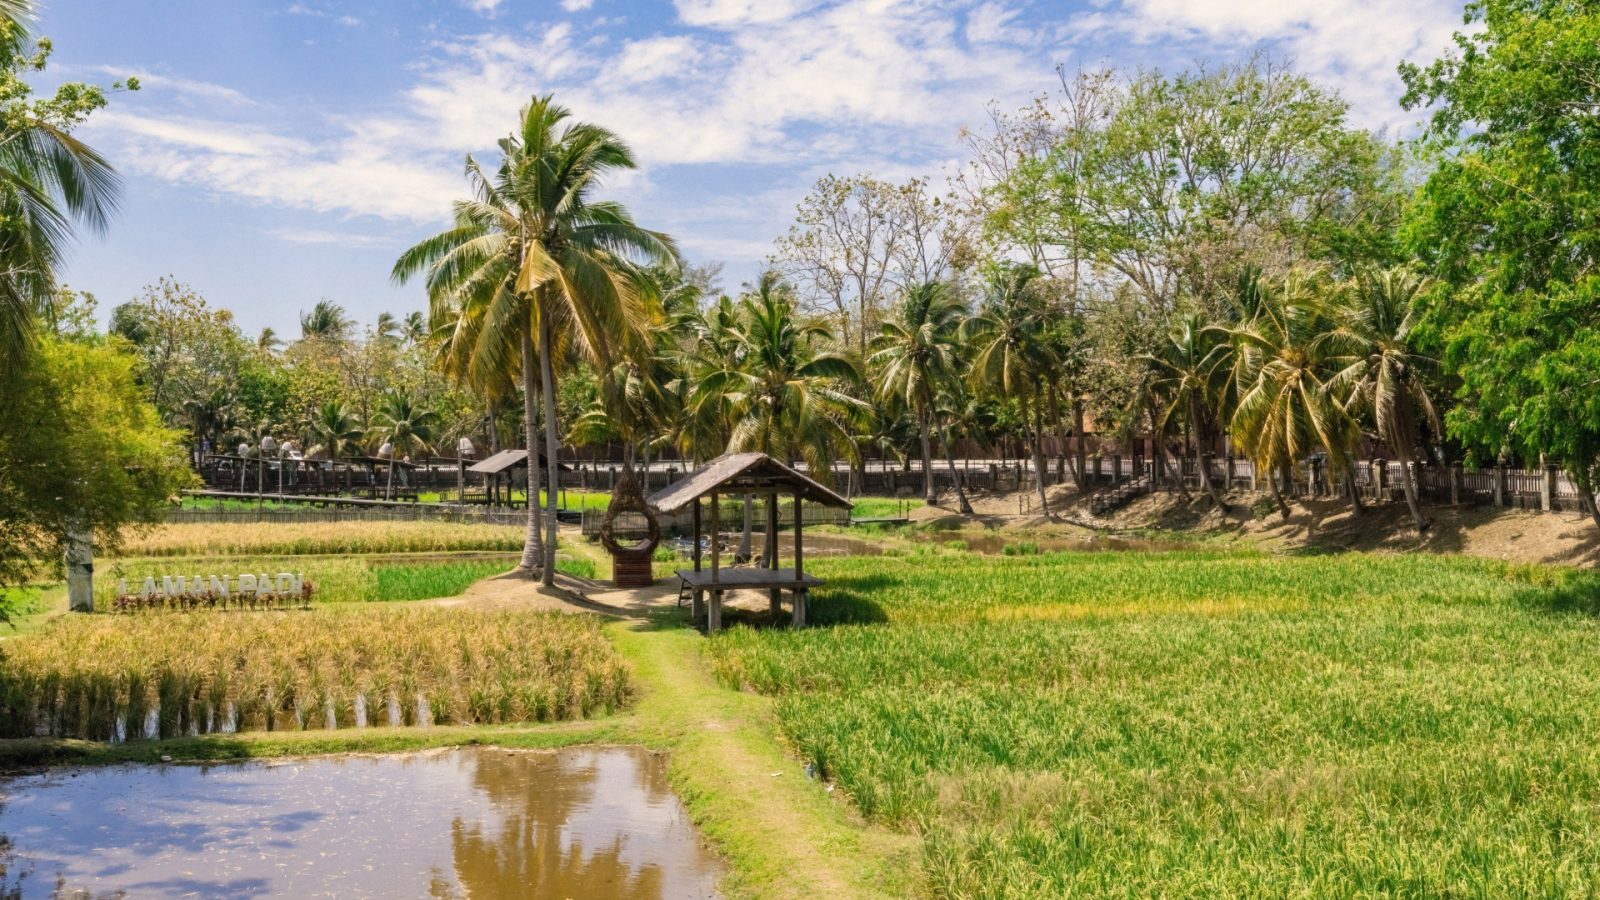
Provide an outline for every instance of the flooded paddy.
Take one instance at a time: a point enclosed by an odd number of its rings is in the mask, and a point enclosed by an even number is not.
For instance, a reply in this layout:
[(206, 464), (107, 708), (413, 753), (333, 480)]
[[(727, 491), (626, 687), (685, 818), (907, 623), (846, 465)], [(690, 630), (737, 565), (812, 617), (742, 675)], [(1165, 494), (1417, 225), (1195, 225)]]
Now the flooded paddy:
[(478, 897), (713, 898), (720, 863), (701, 841), (666, 781), (666, 758), (637, 748), (583, 748), (544, 753), (473, 748), (406, 755), (331, 757), (215, 765), (129, 766), (64, 770), (0, 780), (0, 898), (133, 896)]

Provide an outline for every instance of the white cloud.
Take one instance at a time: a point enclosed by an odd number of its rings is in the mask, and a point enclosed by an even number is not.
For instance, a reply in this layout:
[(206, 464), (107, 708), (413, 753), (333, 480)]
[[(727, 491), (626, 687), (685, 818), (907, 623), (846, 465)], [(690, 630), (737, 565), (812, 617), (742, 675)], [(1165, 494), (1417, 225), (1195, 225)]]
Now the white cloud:
[(465, 6), (482, 15), (493, 17), (496, 13), (503, 0), (460, 0)]
[(223, 85), (159, 73), (136, 67), (121, 67), (110, 65), (94, 65), (85, 67), (63, 66), (54, 68), (64, 74), (76, 71), (92, 72), (120, 79), (135, 76), (147, 92), (146, 96), (168, 94), (233, 106), (255, 106), (255, 101), (239, 91)]
[(1074, 24), (1081, 40), (1096, 41), (1118, 33), (1150, 46), (1178, 43), (1213, 61), (1235, 56), (1264, 45), (1291, 58), (1300, 71), (1338, 89), (1351, 104), (1357, 120), (1371, 127), (1393, 126), (1406, 116), (1396, 105), (1401, 89), (1396, 67), (1402, 59), (1430, 60), (1447, 46), (1452, 31), (1461, 28), (1460, 0), (1231, 0), (1225, 3), (1200, 3), (1187, 0), (1124, 0), (1119, 4), (1081, 18)]
[(561, 0), (561, 7), (568, 12), (578, 12), (586, 10), (590, 8), (594, 5), (594, 0)]
[(349, 232), (310, 228), (294, 228), (284, 227), (263, 230), (264, 234), (287, 243), (344, 247), (372, 247), (395, 246), (404, 240), (391, 235), (360, 232)]

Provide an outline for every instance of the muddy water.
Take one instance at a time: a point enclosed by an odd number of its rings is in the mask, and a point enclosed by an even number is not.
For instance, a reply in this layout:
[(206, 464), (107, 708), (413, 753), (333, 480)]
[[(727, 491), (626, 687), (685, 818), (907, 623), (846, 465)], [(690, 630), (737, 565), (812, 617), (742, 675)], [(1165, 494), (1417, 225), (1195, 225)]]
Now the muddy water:
[(683, 898), (714, 897), (719, 863), (699, 839), (665, 780), (665, 758), (632, 748), (586, 748), (550, 753), (473, 749), (396, 756), (317, 758), (273, 763), (80, 769), (0, 780), (0, 898), (128, 896), (277, 897), (486, 897)]

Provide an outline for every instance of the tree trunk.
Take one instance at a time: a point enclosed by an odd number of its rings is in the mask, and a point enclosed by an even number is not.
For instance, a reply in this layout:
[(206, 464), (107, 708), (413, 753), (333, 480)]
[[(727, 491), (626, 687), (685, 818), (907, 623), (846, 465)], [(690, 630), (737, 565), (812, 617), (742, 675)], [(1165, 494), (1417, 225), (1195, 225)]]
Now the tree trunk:
[(1225, 513), (1231, 509), (1212, 480), (1210, 470), (1211, 455), (1201, 429), (1197, 401), (1191, 397), (1190, 403), (1191, 415), (1191, 431), (1196, 436), (1195, 445), (1198, 474), (1205, 489), (1218, 509)]
[(386, 484), (385, 500), (393, 500), (392, 490), (395, 462), (392, 453), (389, 460)]
[(1174, 478), (1169, 463), (1167, 451), (1159, 425), (1159, 416), (1153, 404), (1147, 404), (1147, 413), (1150, 419), (1152, 440), (1151, 445), (1163, 478), (1172, 477), (1179, 497), (1184, 502), (1189, 502), (1190, 496), (1183, 482), (1180, 471)]
[[(1284, 495), (1284, 487), (1287, 483), (1284, 470), (1281, 466), (1277, 472), (1269, 470), (1267, 476), (1267, 482), (1271, 490), (1273, 498), (1282, 518), (1286, 520), (1290, 517), (1290, 510)], [(1258, 470), (1262, 467), (1258, 462), (1253, 464)]]
[(1571, 479), (1579, 492), (1582, 500), (1588, 506), (1591, 518), (1597, 527), (1600, 527), (1600, 509), (1596, 505), (1592, 482), (1589, 478), (1578, 476)]
[(1040, 511), (1046, 517), (1051, 516), (1044, 483), (1043, 460), (1043, 418), (1042, 397), (1038, 388), (1036, 388), (1034, 400), (1034, 428), (1032, 452), (1036, 490), (1040, 501)]
[(1404, 491), (1408, 506), (1419, 534), (1425, 532), (1430, 524), (1425, 517), (1421, 509), (1420, 498), (1413, 475), (1411, 463), (1408, 455), (1401, 455), (1402, 480)]
[(1355, 516), (1361, 516), (1365, 510), (1364, 504), (1362, 503), (1356, 481), (1356, 473), (1353, 463), (1346, 463), (1344, 470), (1344, 478), (1347, 495), (1352, 504), (1352, 510)]
[(1086, 436), (1084, 432), (1085, 414), (1084, 404), (1081, 398), (1074, 398), (1073, 405), (1074, 430), (1076, 438), (1076, 445), (1075, 450), (1078, 485), (1080, 493), (1087, 493), (1090, 489), (1087, 479), (1087, 457)]
[(935, 490), (932, 463), (931, 428), (930, 417), (925, 409), (918, 414), (924, 481), (924, 503), (929, 506), (935, 506), (937, 499)]
[[(525, 433), (529, 456), (526, 468), (529, 498), (537, 498), (539, 479), (537, 460), (538, 436), (536, 430), (535, 404), (538, 391), (530, 322), (530, 329), (524, 329), (521, 338), (521, 349), (523, 377), (525, 425)], [(524, 550), (517, 570), (530, 573), (542, 569), (545, 556), (537, 504), (530, 499), (527, 509), (527, 525)]]
[[(542, 583), (546, 586), (553, 586), (554, 580), (558, 533), (557, 502), (558, 490), (558, 459), (559, 441), (556, 402), (556, 383), (553, 368), (553, 337), (548, 310), (541, 307), (539, 311), (540, 345), (539, 359), (542, 383), (547, 470), (546, 497), (547, 516)], [(529, 498), (530, 509), (536, 506), (537, 492), (531, 490)], [(532, 467), (534, 451), (530, 448), (530, 471)], [(542, 304), (545, 298), (541, 295), (539, 299)]]
[(955, 464), (948, 425), (941, 429), (941, 436), (946, 460), (957, 495), (959, 512), (964, 515), (972, 515), (974, 511), (967, 496), (961, 474)]

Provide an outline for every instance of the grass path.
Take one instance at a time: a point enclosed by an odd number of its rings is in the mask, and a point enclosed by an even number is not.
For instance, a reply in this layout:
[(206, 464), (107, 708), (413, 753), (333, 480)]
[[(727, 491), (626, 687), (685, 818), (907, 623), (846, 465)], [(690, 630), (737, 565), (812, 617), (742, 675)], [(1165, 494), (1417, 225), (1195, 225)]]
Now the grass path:
[(703, 654), (704, 640), (698, 633), (672, 624), (664, 617), (649, 624), (625, 620), (609, 627), (624, 656), (634, 664), (643, 693), (636, 713), (643, 742), (672, 751), (672, 781), (695, 820), (733, 864), (724, 888), (729, 894), (765, 897), (903, 897), (916, 892), (911, 879), (919, 846), (914, 838), (865, 824), (841, 799), (832, 798), (821, 783), (807, 779), (803, 769), (774, 738), (778, 727), (770, 698), (723, 689), (715, 683)]

